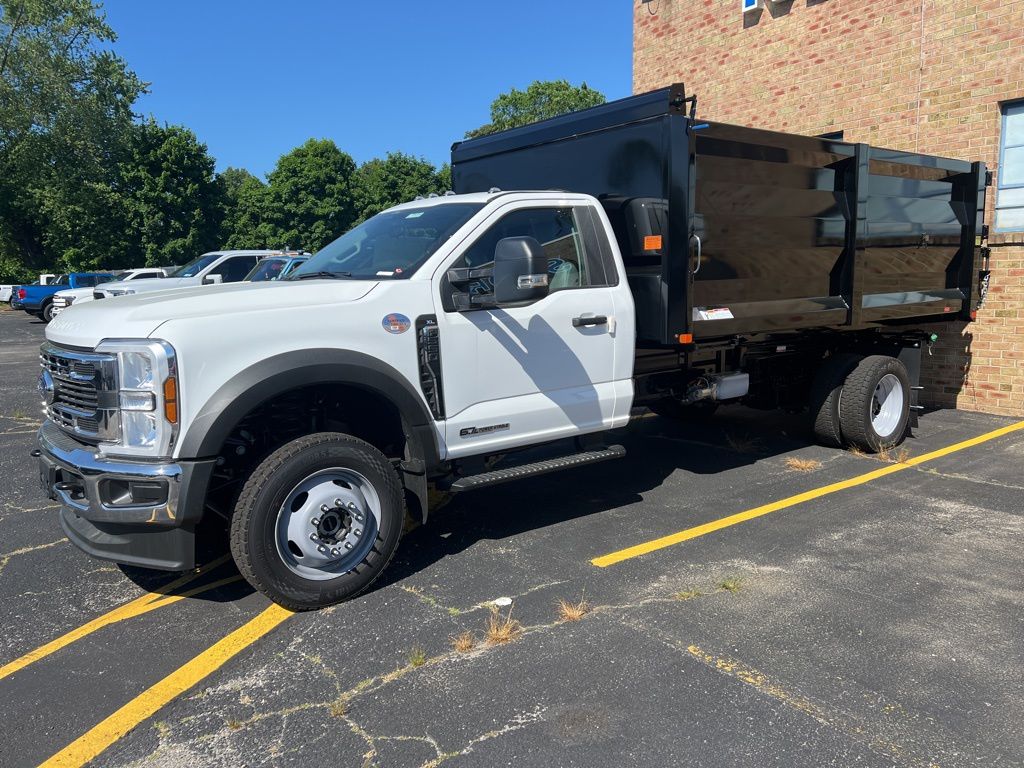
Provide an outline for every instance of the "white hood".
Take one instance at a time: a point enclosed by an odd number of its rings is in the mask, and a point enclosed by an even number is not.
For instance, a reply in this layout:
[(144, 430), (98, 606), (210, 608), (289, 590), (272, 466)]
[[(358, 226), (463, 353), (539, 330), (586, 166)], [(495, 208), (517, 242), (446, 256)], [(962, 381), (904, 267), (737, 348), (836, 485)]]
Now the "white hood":
[(211, 333), (216, 333), (216, 323), (226, 316), (271, 309), (283, 310), (319, 306), (327, 307), (361, 299), (379, 284), (374, 281), (325, 279), (301, 281), (276, 281), (199, 286), (177, 290), (140, 293), (88, 302), (80, 306), (73, 305), (58, 315), (46, 328), (46, 338), (54, 343), (93, 349), (101, 340), (109, 338), (148, 338), (166, 321), (188, 318), (209, 318)]

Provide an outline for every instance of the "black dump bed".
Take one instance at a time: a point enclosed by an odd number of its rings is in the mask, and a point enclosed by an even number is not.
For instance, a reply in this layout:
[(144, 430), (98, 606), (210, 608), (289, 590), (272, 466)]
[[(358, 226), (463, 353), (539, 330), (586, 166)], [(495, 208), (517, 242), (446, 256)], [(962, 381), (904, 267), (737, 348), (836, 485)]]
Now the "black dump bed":
[(636, 302), (639, 340), (659, 344), (675, 344), (679, 334), (692, 333), (696, 340), (807, 329), (859, 329), (874, 325), (969, 318), (977, 298), (977, 257), (982, 230), (986, 176), (984, 164), (871, 147), (866, 145), (695, 120), (681, 84), (482, 138), (456, 143), (451, 150), (454, 191), (561, 189), (599, 197), (614, 225)]

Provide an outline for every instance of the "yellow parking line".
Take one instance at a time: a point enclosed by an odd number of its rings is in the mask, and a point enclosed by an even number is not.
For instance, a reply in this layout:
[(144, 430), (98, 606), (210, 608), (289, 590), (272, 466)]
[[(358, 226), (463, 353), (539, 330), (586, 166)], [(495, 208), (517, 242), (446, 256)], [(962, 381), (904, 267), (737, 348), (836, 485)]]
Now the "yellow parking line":
[(265, 635), (291, 615), (291, 611), (273, 604), (240, 628), (232, 632), (129, 702), (83, 735), (41, 764), (40, 768), (82, 766), (95, 758), (111, 745), (171, 701), (203, 680), (240, 652)]
[(0, 680), (58, 651), (74, 642), (107, 626), (168, 605), (185, 597), (213, 589), (224, 584), (239, 580), (239, 576), (202, 586), (178, 595), (169, 595), (173, 590), (194, 581), (211, 570), (223, 564), (229, 559), (231, 555), (225, 555), (214, 560), (199, 572), (192, 572), (176, 579), (164, 586), (158, 591), (148, 593), (106, 613), (0, 667)]
[(594, 558), (590, 562), (597, 567), (606, 567), (741, 523), (784, 509), (866, 483), (977, 445), (1020, 430), (1024, 429), (1024, 421), (1022, 421), (940, 449), (845, 480), (782, 499), (659, 538)]

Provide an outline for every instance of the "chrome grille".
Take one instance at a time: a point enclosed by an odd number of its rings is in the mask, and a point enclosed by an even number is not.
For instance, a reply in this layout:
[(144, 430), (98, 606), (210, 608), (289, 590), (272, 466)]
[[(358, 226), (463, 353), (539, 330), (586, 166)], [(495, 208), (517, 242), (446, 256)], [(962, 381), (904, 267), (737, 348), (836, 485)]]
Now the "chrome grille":
[(47, 343), (40, 348), (41, 367), (50, 375), (53, 386), (52, 401), (44, 403), (49, 418), (64, 430), (78, 438), (90, 442), (116, 440), (118, 436), (118, 422), (115, 355), (69, 350)]

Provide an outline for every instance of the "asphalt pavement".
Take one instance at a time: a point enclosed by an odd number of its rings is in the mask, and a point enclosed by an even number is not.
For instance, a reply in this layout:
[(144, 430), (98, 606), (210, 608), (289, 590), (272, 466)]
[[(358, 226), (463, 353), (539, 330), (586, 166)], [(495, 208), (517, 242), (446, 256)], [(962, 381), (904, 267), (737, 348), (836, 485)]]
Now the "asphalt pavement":
[(629, 451), (625, 459), (459, 495), (445, 502), (425, 525), (407, 532), (392, 567), (368, 595), (324, 611), (289, 615), (249, 588), (223, 557), (187, 575), (146, 572), (88, 558), (63, 539), (53, 503), (39, 490), (32, 448), (41, 416), (35, 386), (44, 325), (21, 311), (0, 311), (0, 745), (0, 765), (205, 766), (643, 766), (1024, 766), (1024, 568), (1024, 435), (1012, 419), (950, 410), (927, 413), (901, 450), (881, 459), (812, 445), (799, 418), (735, 407), (722, 409), (711, 423), (692, 427), (642, 413), (616, 437)]

